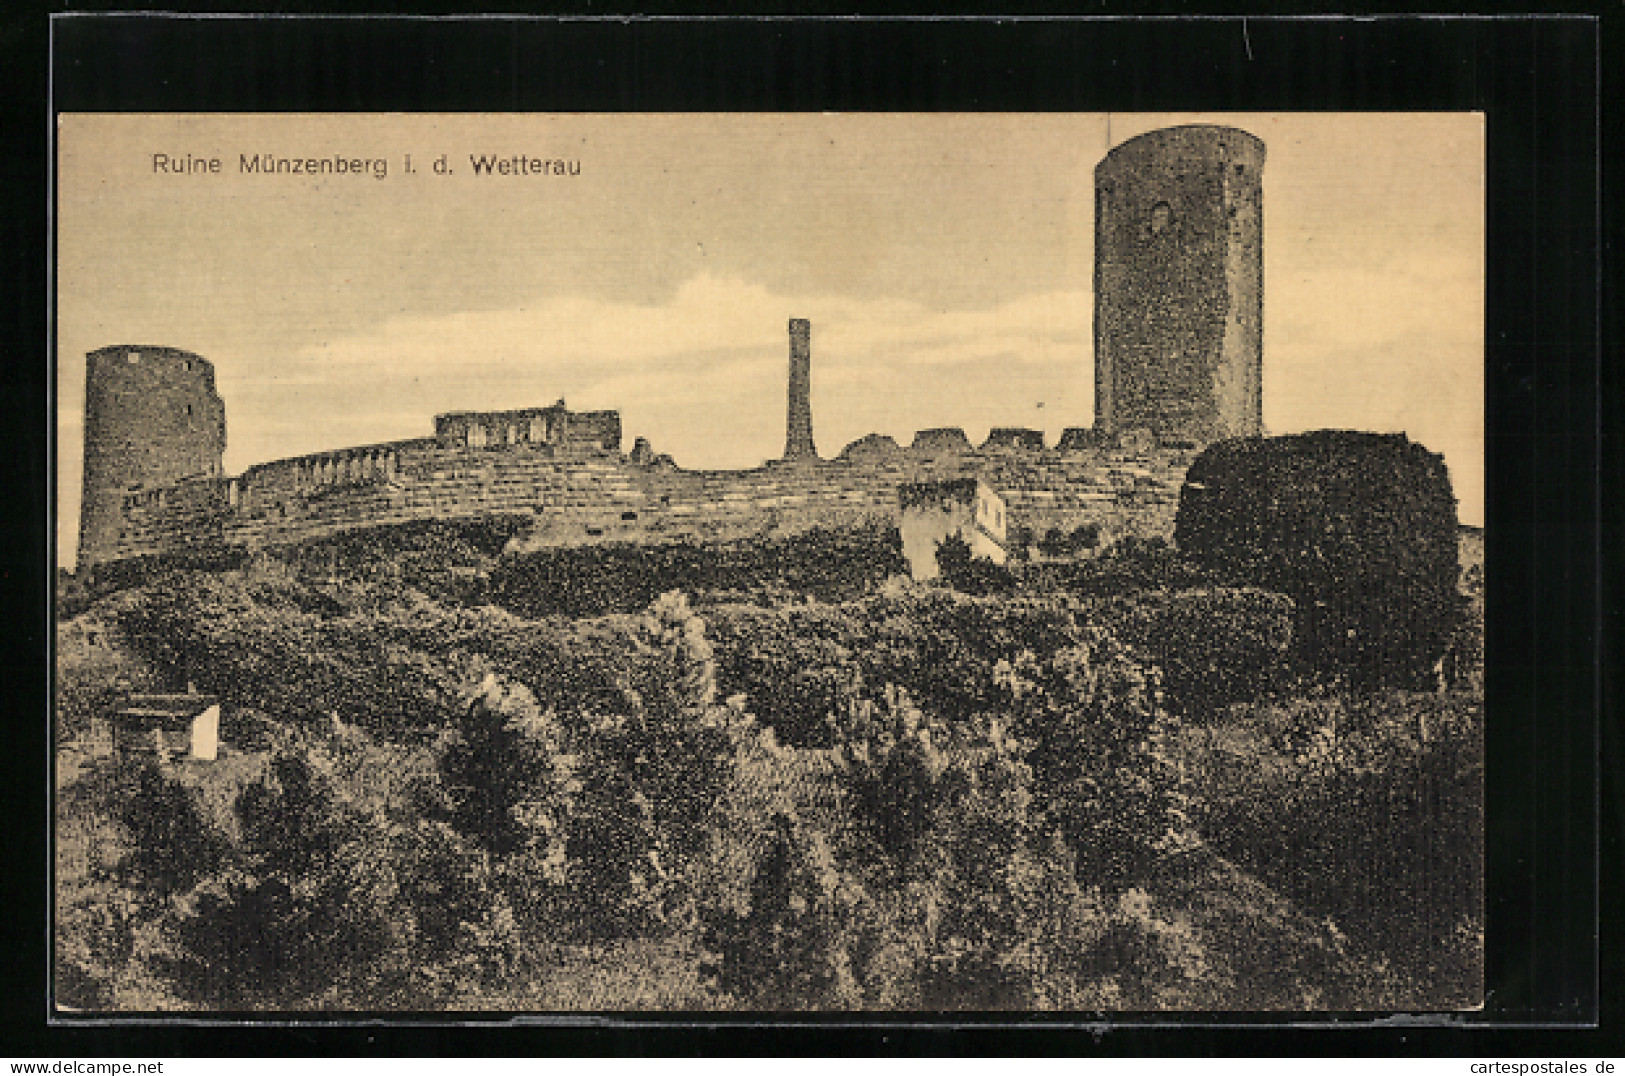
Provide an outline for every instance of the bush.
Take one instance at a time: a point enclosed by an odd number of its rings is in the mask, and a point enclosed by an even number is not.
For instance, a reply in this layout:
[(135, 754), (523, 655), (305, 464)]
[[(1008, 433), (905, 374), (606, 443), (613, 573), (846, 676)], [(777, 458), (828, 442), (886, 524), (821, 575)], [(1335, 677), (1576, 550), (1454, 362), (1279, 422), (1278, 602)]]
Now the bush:
[(121, 982), (127, 979), (135, 945), (135, 929), (144, 912), (128, 889), (105, 877), (71, 884), (59, 878), (55, 924), (55, 1003), (81, 1010), (98, 1011), (119, 1008)]
[(250, 709), (309, 726), (325, 725), (333, 715), (379, 733), (433, 735), (454, 713), (464, 674), (454, 655), (432, 654), (397, 641), (399, 631), (388, 613), (350, 611), (330, 595), (299, 582), (274, 561), (240, 573), (178, 575), (138, 592), (119, 612), (119, 629), (128, 646), (173, 683), (192, 682), (231, 709)]
[(250, 560), (250, 554), (242, 548), (206, 541), (189, 550), (129, 558), (97, 565), (84, 571), (75, 573), (75, 578), (83, 588), (83, 596), (93, 601), (118, 592), (164, 582), (176, 576), (200, 572), (214, 573), (240, 569)]
[(1010, 571), (986, 558), (974, 557), (968, 543), (959, 534), (951, 534), (939, 543), (935, 555), (941, 579), (954, 589), (970, 594), (979, 595), (1008, 593), (1014, 586), (1014, 577)]
[(1006, 702), (994, 683), (993, 670), (1027, 652), (1042, 660), (1088, 637), (1088, 606), (1062, 596), (977, 598), (938, 588), (887, 593), (839, 606), (808, 604), (770, 610), (729, 605), (711, 611), (708, 630), (715, 641), (719, 693), (740, 696), (759, 721), (774, 728), (786, 744), (830, 748), (840, 741), (846, 716), (858, 700), (883, 701), (886, 684), (904, 690), (920, 709), (951, 725), (968, 722), (978, 714), (1002, 712)]
[(53, 603), (55, 619), (60, 622), (79, 616), (90, 608), (94, 602), (94, 597), (83, 579), (64, 568), (59, 567), (56, 572)]
[(581, 901), (585, 925), (599, 937), (666, 929), (692, 919), (694, 896), (690, 874), (709, 836), (711, 816), (732, 775), (736, 754), (755, 734), (749, 714), (716, 700), (716, 669), (703, 618), (696, 616), (681, 593), (668, 593), (652, 604), (633, 635), (620, 693), (627, 709), (620, 713), (587, 713), (575, 731), (581, 757), (582, 806), (569, 834), (569, 857), (573, 889)]
[(1094, 549), (1099, 545), (1100, 531), (1098, 523), (1086, 522), (1068, 531), (1055, 527), (1050, 527), (1035, 544), (1041, 553), (1053, 557), (1070, 556)]
[(170, 685), (124, 643), (116, 627), (102, 616), (93, 614), (57, 623), (54, 652), (55, 670), (56, 737), (60, 745), (84, 736), (98, 719), (105, 719), (129, 691), (161, 691)]
[[(57, 800), (55, 895), (55, 1002), (81, 1010), (99, 1011), (152, 1003), (154, 993), (133, 968), (137, 929), (162, 905), (165, 897), (140, 885), (144, 873), (130, 864), (131, 837), (118, 821), (119, 807), (133, 791), (132, 774), (109, 764), (98, 764), (81, 771), (79, 778), (60, 790)], [(158, 871), (180, 881), (173, 856), (165, 855)], [(192, 820), (200, 830), (208, 826), (200, 816)]]
[(1027, 652), (999, 665), (994, 674), (1018, 734), (1033, 741), (1034, 792), (1049, 825), (1061, 832), (1076, 853), (1080, 881), (1120, 888), (1145, 871), (1157, 857), (1191, 840), (1183, 783), (1169, 742), (1174, 726), (1161, 705), (1155, 674), (1141, 666), (1118, 640), (1100, 628), (1085, 629), (1076, 643), (1043, 659)]
[(1289, 678), (1295, 604), (1284, 595), (1254, 589), (1213, 587), (1199, 590), (1143, 592), (1090, 605), (1090, 615), (1137, 649), (1162, 671), (1161, 682), (1169, 709), (1187, 719), (1207, 719), (1232, 703), (1252, 700), (1283, 687)]
[[(1169, 587), (1200, 576), (1164, 545), (1125, 542), (1089, 564), (1036, 566), (1072, 572), (1079, 592), (972, 595), (945, 588), (886, 586), (841, 603), (703, 604), (666, 592), (635, 613), (530, 620), (500, 608), (445, 605), (343, 559), (337, 584), (268, 557), (222, 575), (176, 572), (98, 604), (92, 615), (133, 634), (132, 653), (69, 663), (66, 699), (88, 715), (131, 668), (227, 695), (236, 749), (214, 765), (123, 771), (126, 790), (91, 766), (65, 786), (64, 811), (116, 832), (122, 846), (59, 890), (59, 995), (100, 1008), (151, 1004), (255, 1009), (429, 1007), (591, 998), (594, 1004), (659, 1004), (646, 985), (669, 963), (692, 986), (704, 960), (715, 1004), (768, 1008), (997, 1009), (1215, 1007), (1238, 996), (1286, 1006), (1339, 996), (1347, 967), (1334, 935), (1202, 845), (1190, 816), (1228, 853), (1387, 953), (1408, 946), (1460, 980), (1474, 921), (1465, 902), (1396, 927), (1389, 921), (1466, 865), (1417, 867), (1465, 837), (1474, 771), (1443, 745), (1458, 742), (1455, 705), (1326, 699), (1251, 706), (1243, 724), (1259, 747), (1193, 803), (1187, 776), (1222, 768), (1191, 744), (1231, 732), (1221, 721), (1177, 728), (1167, 710), (1210, 718), (1221, 700), (1269, 696), (1290, 636), (1291, 600), (1257, 589)], [(1397, 878), (1392, 896), (1350, 875), (1361, 855)], [(1417, 837), (1440, 810), (1446, 836)], [(79, 844), (108, 842), (76, 826)]]
[(1337, 695), (1236, 709), (1231, 721), (1246, 750), (1195, 754), (1191, 763), (1206, 770), (1206, 794), (1195, 802), (1201, 829), (1219, 850), (1272, 885), (1312, 914), (1330, 916), (1353, 939), (1408, 971), (1418, 983), (1407, 1003), (1447, 1007), (1473, 1003), (1481, 973), (1482, 943), (1473, 939), (1482, 926), (1484, 869), (1482, 715), (1480, 701), (1467, 694), (1389, 693), (1362, 698)]
[(1175, 537), (1180, 550), (1208, 571), (1240, 583), (1285, 593), (1297, 603), (1297, 645), (1305, 666), (1331, 677), (1344, 676), (1356, 686), (1428, 687), (1459, 615), (1456, 505), (1443, 459), (1402, 436), (1326, 430), (1296, 436), (1221, 442), (1206, 449), (1191, 466), (1181, 493)]
[(1024, 589), (1040, 594), (1060, 591), (1083, 598), (1109, 598), (1154, 591), (1198, 589), (1213, 585), (1210, 576), (1193, 563), (1183, 558), (1163, 538), (1145, 538), (1129, 535), (1109, 546), (1094, 557), (1064, 562), (1049, 562), (1032, 565), (1022, 575)]
[(136, 949), (136, 957), (184, 1003), (215, 1009), (390, 1008), (453, 1000), (459, 992), (512, 972), (520, 951), (514, 918), (496, 882), (488, 853), (467, 845), (449, 826), (419, 817), (433, 802), (434, 774), (425, 753), (380, 746), (354, 727), (333, 725), (323, 732), (288, 737), (240, 787), (230, 803), (235, 832), (228, 847), (190, 889), (178, 894)]
[(395, 881), (387, 858), (378, 853), (387, 843), (378, 820), (352, 808), (308, 750), (286, 749), (272, 758), (263, 777), (242, 790), (235, 805), (243, 836), (232, 862), (203, 880), (176, 906), (166, 925), (173, 952), (155, 955), (166, 976), (190, 1000), (222, 1009), (295, 1008), (318, 1004), (332, 989), (348, 986), (360, 997), (394, 993), (410, 969), (405, 936), (411, 922), (394, 905)]
[(1031, 744), (1011, 734), (1004, 722), (986, 717), (952, 728), (920, 711), (901, 691), (889, 690), (883, 706), (866, 707), (853, 718), (837, 772), (857, 841), (845, 840), (845, 857), (856, 865), (875, 901), (860, 949), (862, 976), (871, 993), (916, 1008), (1018, 1008), (1030, 1004), (1037, 972), (1025, 950), (1032, 941), (1034, 908), (1056, 883), (1029, 852), (1039, 827), (1027, 757)]
[(838, 608), (815, 606), (770, 611), (730, 605), (714, 611), (709, 622), (715, 649), (719, 692), (725, 696), (742, 695), (758, 720), (774, 729), (781, 740), (795, 746), (825, 748), (835, 745), (839, 718), (863, 692), (863, 672), (852, 648), (859, 645), (861, 630), (854, 617)]
[(489, 674), (472, 694), (462, 717), (439, 744), (438, 765), (450, 805), (450, 820), (457, 830), (495, 855), (505, 856), (524, 847), (538, 846), (544, 862), (558, 861), (562, 876), (563, 837), (575, 787), (574, 758), (563, 751), (563, 732), (551, 711), (543, 711), (529, 690)]
[(675, 589), (711, 599), (741, 598), (764, 592), (778, 597), (809, 596), (824, 600), (847, 600), (868, 592), (890, 576), (908, 572), (896, 527), (818, 528), (792, 535), (703, 545), (611, 543), (588, 546), (550, 548), (505, 556), (491, 576), (491, 600), (520, 614), (535, 617), (557, 614), (575, 617), (632, 612), (646, 607), (661, 594)]
[(779, 1010), (856, 1008), (861, 999), (851, 966), (849, 928), (852, 910), (861, 900), (861, 893), (841, 874), (823, 836), (782, 813), (772, 817), (761, 856), (753, 866), (745, 912), (719, 911), (706, 928), (705, 945), (715, 956), (704, 965), (715, 988), (747, 1008)]
[(122, 812), (124, 825), (130, 836), (132, 850), (127, 865), (136, 884), (164, 896), (189, 888), (221, 864), (229, 844), (200, 802), (197, 793), (178, 782), (168, 767), (160, 763), (145, 763), (138, 768), (133, 789)]

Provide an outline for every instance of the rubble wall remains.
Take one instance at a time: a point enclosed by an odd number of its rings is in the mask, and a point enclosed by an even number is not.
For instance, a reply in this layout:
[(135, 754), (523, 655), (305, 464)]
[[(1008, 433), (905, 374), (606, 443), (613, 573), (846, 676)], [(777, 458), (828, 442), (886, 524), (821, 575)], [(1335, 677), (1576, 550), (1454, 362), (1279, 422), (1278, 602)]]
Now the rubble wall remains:
[(1096, 168), (1095, 427), (1068, 429), (1051, 449), (1040, 431), (1001, 426), (978, 448), (956, 427), (922, 430), (906, 448), (890, 437), (871, 433), (826, 461), (815, 452), (810, 415), (810, 322), (791, 319), (785, 459), (738, 471), (684, 471), (641, 439), (624, 455), (618, 411), (570, 412), (562, 400), (546, 408), (439, 414), (432, 437), (345, 449), (262, 464), (232, 478), (221, 474), (226, 422), (208, 362), (171, 348), (113, 347), (90, 354), (80, 566), (200, 547), (254, 548), (298, 543), (350, 529), (423, 521), (521, 514), (534, 520), (521, 543), (533, 547), (611, 542), (707, 542), (900, 520), (899, 485), (975, 477), (1003, 497), (1011, 539), (1093, 524), (1106, 544), (1123, 536), (1171, 537), (1181, 484), (1194, 451), (1216, 440), (1261, 434), (1262, 232), (1261, 175), (1266, 151), (1256, 136), (1228, 127), (1188, 126), (1150, 132), (1116, 146)]

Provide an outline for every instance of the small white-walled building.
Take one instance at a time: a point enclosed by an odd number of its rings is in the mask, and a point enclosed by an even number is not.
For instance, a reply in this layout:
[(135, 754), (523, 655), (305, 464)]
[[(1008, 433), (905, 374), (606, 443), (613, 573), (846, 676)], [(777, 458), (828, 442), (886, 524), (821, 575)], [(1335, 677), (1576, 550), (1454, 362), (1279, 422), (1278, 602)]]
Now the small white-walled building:
[(189, 692), (185, 694), (131, 694), (113, 718), (114, 742), (123, 753), (152, 753), (167, 758), (183, 755), (193, 759), (213, 761), (218, 758), (221, 708), (217, 697)]
[(911, 575), (916, 581), (938, 577), (937, 548), (946, 539), (957, 534), (970, 548), (972, 556), (1003, 565), (1007, 558), (1006, 533), (1006, 508), (1001, 496), (977, 477), (904, 484), (899, 487), (900, 525), (904, 554), (909, 563)]

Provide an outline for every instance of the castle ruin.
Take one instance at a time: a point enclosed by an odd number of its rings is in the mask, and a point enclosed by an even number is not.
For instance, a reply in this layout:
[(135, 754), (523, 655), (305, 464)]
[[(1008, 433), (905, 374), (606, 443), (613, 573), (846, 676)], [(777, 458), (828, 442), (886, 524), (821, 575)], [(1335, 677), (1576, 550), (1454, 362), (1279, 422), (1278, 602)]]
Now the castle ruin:
[(1228, 438), (1258, 436), (1262, 431), (1262, 171), (1266, 149), (1258, 138), (1237, 129), (1214, 126), (1186, 126), (1151, 131), (1112, 149), (1096, 168), (1095, 379), (1097, 428), (1110, 436), (1143, 429), (1159, 441), (1204, 444)]
[(899, 522), (899, 488), (918, 483), (980, 482), (998, 495), (1011, 541), (1093, 522), (1105, 537), (1170, 535), (1184, 472), (1198, 450), (1213, 440), (1261, 432), (1261, 142), (1242, 131), (1217, 127), (1182, 127), (1145, 134), (1112, 150), (1097, 170), (1096, 327), (1096, 426), (1069, 428), (1052, 449), (1038, 430), (999, 426), (977, 447), (956, 426), (920, 431), (908, 447), (872, 433), (825, 461), (814, 447), (810, 402), (811, 326), (806, 319), (791, 319), (784, 456), (751, 470), (683, 470), (640, 437), (627, 453), (618, 411), (572, 412), (561, 399), (549, 407), (436, 415), (433, 436), (323, 452), (256, 465), (237, 476), (224, 475), (225, 415), (209, 361), (173, 348), (116, 345), (90, 353), (87, 371), (84, 492), (78, 560), (80, 569), (151, 554), (292, 544), (352, 529), (427, 520), (519, 515), (529, 518), (526, 546), (720, 541), (825, 527)]

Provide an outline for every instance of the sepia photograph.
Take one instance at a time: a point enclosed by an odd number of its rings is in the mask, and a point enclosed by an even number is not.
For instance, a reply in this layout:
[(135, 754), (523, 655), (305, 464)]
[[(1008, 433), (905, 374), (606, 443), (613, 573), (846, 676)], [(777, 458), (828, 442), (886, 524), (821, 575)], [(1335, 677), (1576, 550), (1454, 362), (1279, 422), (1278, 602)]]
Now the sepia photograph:
[(55, 581), (52, 1003), (56, 1012), (121, 1017), (155, 1013), (1463, 1013), (1484, 1007), (1485, 114), (1479, 113), (65, 113), (57, 116), (55, 169)]

